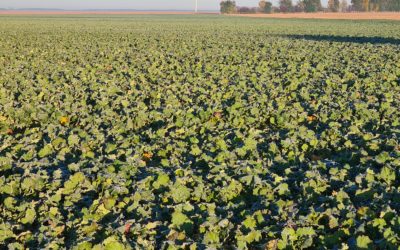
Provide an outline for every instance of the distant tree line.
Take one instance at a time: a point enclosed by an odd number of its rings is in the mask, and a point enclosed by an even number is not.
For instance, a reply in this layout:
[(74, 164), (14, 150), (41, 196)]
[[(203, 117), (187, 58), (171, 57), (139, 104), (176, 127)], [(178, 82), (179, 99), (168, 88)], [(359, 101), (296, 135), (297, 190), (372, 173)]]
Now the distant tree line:
[(336, 12), (359, 11), (363, 12), (370, 11), (400, 11), (400, 0), (349, 0), (350, 4), (345, 0), (328, 0), (328, 7), (324, 8), (321, 3), (321, 0), (301, 0), (294, 4), (292, 0), (280, 0), (278, 7), (273, 6), (271, 2), (265, 0), (261, 0), (258, 7), (244, 7), (236, 6), (236, 2), (232, 0), (222, 0), (220, 4), (220, 12), (229, 14), (236, 13), (267, 13), (280, 12), (284, 13), (293, 12), (312, 12), (325, 11)]
[(359, 11), (400, 11), (400, 0), (352, 0), (352, 5), (354, 10)]

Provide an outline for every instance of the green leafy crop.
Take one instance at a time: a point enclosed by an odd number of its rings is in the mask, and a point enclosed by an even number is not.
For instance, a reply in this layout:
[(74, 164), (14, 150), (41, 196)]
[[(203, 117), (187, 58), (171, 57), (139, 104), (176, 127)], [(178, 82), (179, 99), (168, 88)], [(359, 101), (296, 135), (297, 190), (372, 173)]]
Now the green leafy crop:
[(397, 249), (400, 244), (400, 24), (394, 21), (358, 21), (257, 19), (212, 15), (139, 16), (0, 16), (0, 249), (318, 249)]

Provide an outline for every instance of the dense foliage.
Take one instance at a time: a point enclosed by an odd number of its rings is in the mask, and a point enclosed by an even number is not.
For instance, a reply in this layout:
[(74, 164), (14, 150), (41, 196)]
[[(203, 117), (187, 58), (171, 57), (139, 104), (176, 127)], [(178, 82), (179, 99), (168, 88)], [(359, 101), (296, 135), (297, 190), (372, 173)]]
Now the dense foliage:
[(321, 11), (322, 9), (322, 7), (321, 0), (303, 0), (304, 7), (304, 11), (307, 12), (314, 12)]
[(352, 9), (356, 11), (400, 11), (400, 1), (398, 0), (351, 0), (352, 5)]
[(0, 247), (12, 249), (64, 248), (87, 249), (177, 249), (231, 248), (272, 249), (365, 249), (369, 248), (396, 249), (400, 242), (400, 22), (374, 22), (252, 19), (214, 16), (96, 16), (80, 17), (0, 17)]
[(229, 14), (236, 13), (236, 2), (231, 0), (224, 0), (220, 2), (220, 12), (224, 14)]
[[(279, 11), (284, 13), (288, 12), (292, 12), (294, 9), (293, 5), (293, 1), (291, 0), (279, 0)], [(300, 2), (302, 2), (301, 0)]]
[(336, 12), (340, 11), (340, 0), (329, 0), (328, 3), (328, 9), (332, 12)]
[(259, 11), (262, 13), (272, 13), (273, 4), (271, 2), (263, 0), (261, 0), (259, 3)]

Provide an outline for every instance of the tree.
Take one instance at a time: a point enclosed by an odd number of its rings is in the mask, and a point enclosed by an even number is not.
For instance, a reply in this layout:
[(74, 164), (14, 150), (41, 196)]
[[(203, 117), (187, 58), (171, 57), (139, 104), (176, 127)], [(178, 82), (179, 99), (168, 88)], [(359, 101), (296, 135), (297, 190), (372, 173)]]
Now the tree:
[(400, 11), (400, 1), (398, 0), (379, 0), (379, 10), (382, 11)]
[(361, 11), (365, 10), (363, 8), (363, 0), (353, 0), (351, 1), (352, 3), (352, 9), (354, 9), (356, 11)]
[(390, 0), (389, 3), (390, 1), (390, 6), (389, 10), (392, 11), (400, 11), (400, 1), (398, 0)]
[(298, 1), (294, 7), (294, 12), (304, 12), (305, 10), (304, 1)]
[(235, 8), (237, 9), (236, 11), (241, 14), (246, 14), (257, 13), (257, 8), (255, 7), (248, 7), (244, 6), (243, 7), (239, 7)]
[(382, 0), (370, 0), (369, 6), (369, 10), (372, 11), (379, 11), (380, 9), (380, 1)]
[(340, 11), (342, 12), (346, 12), (348, 9), (348, 4), (347, 0), (342, 0), (340, 3)]
[(293, 8), (293, 5), (292, 0), (280, 0), (279, 4), (280, 8), (279, 6), (281, 12), (292, 12)]
[(365, 11), (369, 11), (370, 10), (369, 6), (370, 8), (370, 1), (368, 0), (363, 0), (362, 3), (362, 10)]
[(235, 1), (227, 0), (222, 0), (220, 4), (220, 12), (224, 14), (228, 14), (235, 13), (236, 11), (236, 3)]
[(316, 12), (322, 10), (322, 5), (320, 0), (306, 0), (302, 1), (304, 2), (305, 11), (308, 12)]
[(340, 0), (329, 0), (328, 3), (328, 7), (330, 11), (334, 12), (338, 12), (340, 9)]
[(351, 1), (352, 5), (352, 9), (356, 11), (400, 11), (400, 0), (353, 0)]
[(261, 0), (259, 3), (259, 8), (260, 12), (265, 13), (272, 13), (272, 3), (264, 0)]

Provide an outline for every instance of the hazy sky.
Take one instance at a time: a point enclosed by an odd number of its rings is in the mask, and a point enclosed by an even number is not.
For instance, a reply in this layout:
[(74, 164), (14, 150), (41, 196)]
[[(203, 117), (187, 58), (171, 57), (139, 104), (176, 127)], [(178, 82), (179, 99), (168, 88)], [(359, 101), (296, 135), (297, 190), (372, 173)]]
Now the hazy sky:
[[(158, 9), (156, 10), (167, 9), (186, 10), (193, 9), (195, 0), (0, 0), (0, 8), (51, 8), (74, 9), (143, 9), (147, 10), (152, 9)], [(206, 10), (215, 10), (219, 9), (219, 0), (198, 0), (199, 4), (199, 9)], [(236, 0), (237, 5), (242, 6), (257, 6), (259, 0)], [(271, 0), (275, 4), (280, 0)], [(324, 5), (328, 0), (322, 0)]]

